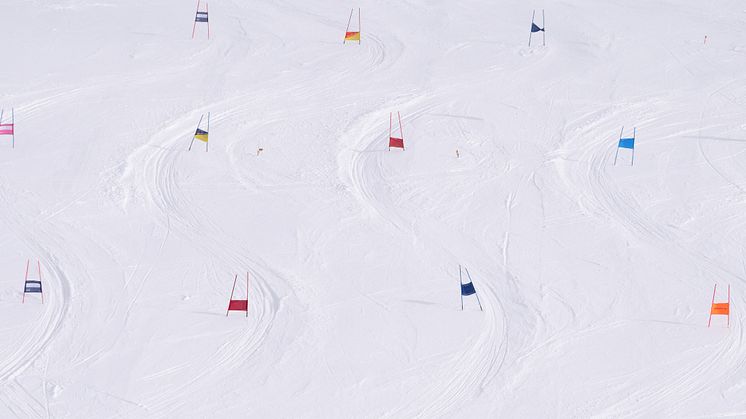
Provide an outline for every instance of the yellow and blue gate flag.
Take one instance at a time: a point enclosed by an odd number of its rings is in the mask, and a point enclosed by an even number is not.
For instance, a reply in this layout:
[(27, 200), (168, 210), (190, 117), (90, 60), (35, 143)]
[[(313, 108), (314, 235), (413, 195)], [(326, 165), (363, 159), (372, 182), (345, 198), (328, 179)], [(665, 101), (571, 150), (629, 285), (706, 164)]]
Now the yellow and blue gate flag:
[(467, 296), (475, 294), (476, 292), (472, 282), (468, 282), (470, 283), (461, 284), (461, 295), (463, 296)]
[(540, 28), (539, 26), (534, 23), (532, 23), (531, 32), (533, 33), (541, 31), (544, 31), (544, 28)]
[(618, 148), (621, 148), (634, 149), (634, 145), (635, 139), (634, 137), (632, 138), (621, 138), (619, 141)]
[(194, 138), (204, 142), (208, 142), (208, 132), (201, 129), (197, 128), (195, 133)]

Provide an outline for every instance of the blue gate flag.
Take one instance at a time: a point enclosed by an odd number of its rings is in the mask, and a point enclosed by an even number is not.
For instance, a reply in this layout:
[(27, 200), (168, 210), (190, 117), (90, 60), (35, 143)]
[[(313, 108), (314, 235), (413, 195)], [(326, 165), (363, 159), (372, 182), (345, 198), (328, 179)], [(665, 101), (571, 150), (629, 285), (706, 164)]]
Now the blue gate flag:
[(474, 287), (472, 282), (470, 282), (465, 284), (461, 284), (461, 292), (462, 296), (468, 296), (476, 293), (476, 291)]
[(621, 148), (634, 149), (634, 143), (635, 139), (633, 138), (620, 138), (618, 147)]
[(42, 288), (41, 281), (31, 280), (26, 280), (24, 286), (24, 292), (27, 293), (40, 293), (42, 292)]
[(204, 12), (198, 11), (196, 14), (195, 22), (208, 22), (208, 12)]
[(541, 31), (544, 31), (544, 28), (540, 28), (539, 26), (534, 23), (532, 23), (531, 32), (533, 33)]

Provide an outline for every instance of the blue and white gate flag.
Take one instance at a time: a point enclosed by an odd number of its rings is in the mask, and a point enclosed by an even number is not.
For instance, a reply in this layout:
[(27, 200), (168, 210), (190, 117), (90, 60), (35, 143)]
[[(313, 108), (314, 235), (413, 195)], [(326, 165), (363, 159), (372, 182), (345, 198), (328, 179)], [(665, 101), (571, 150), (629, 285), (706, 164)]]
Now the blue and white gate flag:
[(42, 293), (42, 285), (40, 280), (26, 280), (24, 286), (24, 293)]

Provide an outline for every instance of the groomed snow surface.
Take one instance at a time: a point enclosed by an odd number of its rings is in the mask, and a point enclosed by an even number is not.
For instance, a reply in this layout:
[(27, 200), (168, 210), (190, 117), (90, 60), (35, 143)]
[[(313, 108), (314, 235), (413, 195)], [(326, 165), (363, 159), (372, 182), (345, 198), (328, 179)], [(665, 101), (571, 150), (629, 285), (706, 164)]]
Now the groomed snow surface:
[[(746, 197), (746, 9), (742, 1), (584, 0), (529, 3), (517, 0), (362, 0), (355, 4), (336, 0), (209, 1), (211, 40), (202, 23), (191, 40), (196, 2), (178, 0), (12, 0), (2, 4), (0, 106), (15, 109), (16, 149), (5, 136), (0, 144), (0, 418), (643, 418), (746, 417), (746, 354), (744, 344)], [(250, 272), (249, 313), (225, 313), (234, 275)], [(40, 260), (46, 301), (31, 293), (21, 305), (26, 259)], [(401, 111), (406, 150), (387, 150), (389, 113)], [(485, 311), (469, 296), (460, 310), (458, 264), (468, 267)], [(362, 10), (362, 43), (341, 43), (351, 7)], [(714, 284), (721, 302), (731, 284), (732, 317), (717, 316), (707, 325)], [(209, 153), (199, 141), (187, 152), (198, 119), (211, 112)], [(627, 148), (613, 164), (620, 128), (637, 133), (634, 167)], [(546, 9), (546, 48), (539, 32), (527, 47), (532, 10)]]

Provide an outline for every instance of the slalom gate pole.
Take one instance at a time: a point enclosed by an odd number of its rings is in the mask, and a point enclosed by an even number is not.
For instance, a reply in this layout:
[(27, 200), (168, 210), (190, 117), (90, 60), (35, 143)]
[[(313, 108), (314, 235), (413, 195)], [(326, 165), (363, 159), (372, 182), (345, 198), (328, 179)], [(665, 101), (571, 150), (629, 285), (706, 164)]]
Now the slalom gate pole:
[(360, 39), (358, 40), (359, 46), (361, 43), (361, 36), (362, 32), (361, 27), (361, 9), (359, 8), (358, 12), (359, 21), (358, 30)]
[(730, 321), (730, 284), (728, 284), (728, 314), (727, 323), (727, 327), (729, 327)]
[(633, 130), (633, 142), (632, 155), (631, 166), (634, 166), (635, 148), (636, 134), (636, 127), (634, 127)]
[(543, 46), (546, 46), (545, 37), (546, 32), (545, 29), (546, 25), (545, 24), (545, 16), (544, 9), (542, 9), (542, 30), (543, 42)]
[(196, 27), (197, 19), (196, 21), (197, 14), (199, 11), (200, 0), (198, 0), (197, 6), (196, 9), (195, 19), (193, 24), (193, 28), (192, 39), (194, 39), (194, 38)]
[(13, 132), (12, 137), (12, 147), (14, 150), (15, 134), (14, 113), (14, 108), (11, 108), (11, 114), (12, 118), (11, 123), (12, 126), (11, 127)]
[(459, 274), (460, 286), (459, 293), (461, 300), (461, 309), (463, 312), (463, 294), (462, 289), (461, 287), (463, 286), (462, 277), (461, 266), (459, 263)]
[(26, 282), (28, 278), (28, 273), (30, 261), (31, 260), (27, 259), (26, 274), (25, 272), (24, 281), (24, 290), (22, 299), (22, 303), (25, 303), (26, 283)]
[(247, 299), (247, 304), (246, 317), (248, 317), (248, 310), (249, 292), (249, 273), (247, 270), (246, 285)]
[(402, 150), (405, 150), (404, 141), (403, 129), (401, 121), (400, 113), (401, 112), (397, 111), (398, 115), (398, 118), (400, 126), (400, 133), (402, 140)]
[(352, 8), (351, 11), (350, 18), (349, 16), (348, 23), (346, 28), (345, 35), (343, 40), (343, 44), (347, 43), (346, 42), (347, 32), (349, 32), (349, 28), (351, 21), (352, 16), (354, 12), (354, 8)]
[(531, 27), (530, 31), (529, 40), (528, 46), (530, 47), (531, 46), (531, 42), (533, 30), (534, 21), (535, 17), (535, 9), (534, 9), (532, 14)]
[(234, 298), (232, 298), (234, 294), (237, 278), (237, 273), (234, 277), (234, 282), (233, 286), (229, 300), (229, 304), (228, 308), (226, 312), (226, 317), (228, 316), (230, 309), (230, 301)]
[(390, 112), (390, 122), (389, 139), (389, 145), (388, 149), (390, 152), (391, 147), (390, 146), (390, 139), (392, 136), (392, 112)]
[(38, 275), (40, 283), (41, 292), (41, 299), (43, 305), (44, 303), (44, 294), (43, 289), (41, 271), (40, 266), (40, 262), (41, 261), (37, 260), (38, 271)]
[(480, 311), (483, 311), (481, 304), (481, 302), (479, 298), (478, 293), (473, 285), (473, 281), (470, 276), (469, 272), (467, 268), (465, 268), (467, 275), (468, 276), (471, 283), (472, 283), (472, 287), (474, 287), (475, 293), (476, 298), (477, 296), (478, 303), (480, 307)]
[(206, 152), (208, 152), (209, 142), (209, 136), (210, 126), (209, 128), (210, 122), (210, 112), (208, 112), (207, 128), (208, 136), (208, 141), (205, 142), (206, 148)]
[[(192, 150), (191, 149), (195, 138), (195, 134), (193, 134), (193, 136), (189, 146), (188, 151)], [(204, 114), (202, 114), (200, 119), (198, 123), (197, 129), (199, 129), (201, 122), (204, 116)], [(208, 134), (209, 136), (209, 131)]]
[[(618, 141), (614, 162), (614, 167), (617, 163), (617, 161), (619, 150), (619, 143)], [(622, 127), (620, 134), (619, 140), (620, 142), (623, 134), (623, 128), (625, 127)]]
[(206, 1), (206, 7), (207, 21), (208, 37), (208, 41), (210, 38), (210, 29), (209, 12), (209, 5)]
[[(715, 284), (711, 305), (711, 308), (714, 303), (715, 296), (716, 292), (717, 284)], [(708, 323), (708, 328), (710, 327), (711, 323), (712, 313), (712, 309), (710, 309), (710, 313)]]

